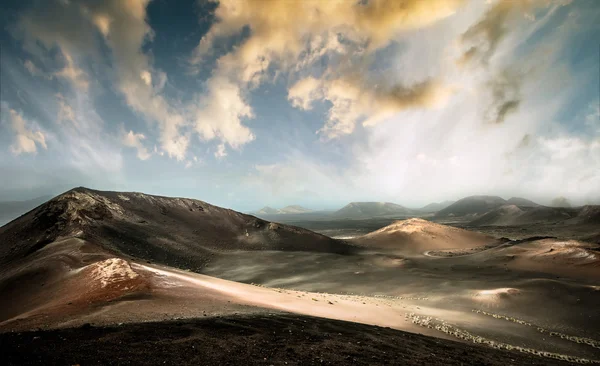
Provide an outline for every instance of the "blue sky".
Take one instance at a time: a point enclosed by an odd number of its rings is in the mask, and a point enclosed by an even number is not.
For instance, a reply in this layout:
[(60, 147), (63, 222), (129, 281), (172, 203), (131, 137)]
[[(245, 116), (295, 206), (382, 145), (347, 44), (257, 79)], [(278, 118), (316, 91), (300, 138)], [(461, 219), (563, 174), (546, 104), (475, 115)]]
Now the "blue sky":
[(243, 211), (296, 204), (316, 209), (336, 208), (354, 200), (389, 201), (413, 207), (474, 194), (525, 196), (545, 204), (562, 195), (576, 204), (600, 203), (600, 135), (599, 108), (600, 6), (595, 0), (555, 1), (530, 0), (470, 1), (466, 0), (342, 1), (226, 0), (222, 1), (108, 0), (3, 1), (0, 36), (1, 47), (0, 200), (12, 200), (59, 193), (75, 186), (191, 197)]

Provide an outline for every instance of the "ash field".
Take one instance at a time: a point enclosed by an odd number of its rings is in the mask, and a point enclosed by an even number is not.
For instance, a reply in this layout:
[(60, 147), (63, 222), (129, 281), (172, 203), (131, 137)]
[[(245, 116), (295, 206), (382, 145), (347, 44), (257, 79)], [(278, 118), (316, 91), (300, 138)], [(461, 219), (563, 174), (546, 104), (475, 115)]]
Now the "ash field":
[[(153, 196), (140, 193), (105, 192), (76, 187), (0, 227), (0, 340), (9, 364), (65, 364), (188, 363), (219, 364), (246, 362), (257, 364), (548, 364), (600, 362), (600, 244), (600, 209), (596, 206), (562, 209), (541, 206), (529, 207), (497, 202), (482, 211), (480, 201), (491, 201), (483, 196), (468, 197), (434, 213), (421, 211), (394, 213), (385, 207), (380, 217), (372, 206), (367, 217), (349, 218), (305, 212), (271, 221), (190, 199)], [(523, 214), (528, 216), (527, 225), (515, 225)]]

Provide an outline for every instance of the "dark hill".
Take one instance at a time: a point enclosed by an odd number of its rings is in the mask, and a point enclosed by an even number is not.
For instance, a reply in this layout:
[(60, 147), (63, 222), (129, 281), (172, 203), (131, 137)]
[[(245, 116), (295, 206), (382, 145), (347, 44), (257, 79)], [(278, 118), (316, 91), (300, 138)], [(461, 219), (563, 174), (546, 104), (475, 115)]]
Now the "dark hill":
[(437, 217), (460, 217), (472, 215), (480, 215), (506, 204), (508, 202), (501, 197), (493, 196), (471, 196), (462, 199), (439, 211), (434, 215)]
[(56, 197), (43, 205), (0, 228), (0, 264), (24, 257), (59, 238), (78, 237), (113, 252), (181, 268), (199, 268), (218, 252), (237, 250), (272, 250), (347, 253), (353, 248), (349, 244), (301, 228), (273, 223), (231, 210), (211, 205), (203, 201), (181, 198), (172, 198), (136, 193), (102, 192), (84, 188), (76, 188)]
[(388, 202), (352, 202), (350, 203), (334, 213), (334, 216), (341, 218), (369, 218), (385, 216), (409, 216), (415, 214), (415, 210), (412, 210), (400, 205)]
[(475, 226), (511, 226), (537, 224), (554, 224), (563, 222), (577, 216), (577, 209), (561, 208), (541, 206), (532, 207), (511, 205), (504, 205), (482, 215), (471, 222), (470, 225)]

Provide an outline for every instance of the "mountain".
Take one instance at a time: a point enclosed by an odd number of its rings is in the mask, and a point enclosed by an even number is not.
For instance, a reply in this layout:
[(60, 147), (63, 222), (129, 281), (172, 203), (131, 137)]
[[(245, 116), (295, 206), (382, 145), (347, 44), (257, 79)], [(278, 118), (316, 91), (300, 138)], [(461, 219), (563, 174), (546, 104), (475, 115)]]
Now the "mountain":
[(313, 210), (308, 209), (299, 205), (291, 205), (283, 208), (279, 210), (281, 214), (293, 214), (306, 213), (313, 212)]
[(572, 218), (577, 215), (577, 211), (572, 209), (541, 206), (532, 207), (511, 205), (503, 205), (484, 214), (469, 223), (473, 226), (512, 226), (536, 224), (552, 224), (559, 223)]
[(536, 207), (540, 206), (540, 205), (530, 200), (523, 198), (517, 197), (513, 197), (509, 199), (508, 199), (506, 203), (512, 205), (514, 205), (524, 207)]
[(5, 224), (45, 202), (52, 198), (51, 196), (43, 196), (32, 199), (23, 201), (14, 201), (0, 202), (0, 226)]
[(504, 205), (480, 216), (468, 224), (474, 226), (512, 226), (538, 224), (554, 224), (577, 225), (596, 225), (600, 224), (600, 206), (596, 205), (590, 205), (577, 208), (537, 206), (533, 207), (510, 205)]
[(420, 211), (427, 212), (436, 212), (446, 208), (447, 207), (454, 203), (456, 201), (453, 201), (448, 200), (441, 202), (437, 202), (431, 203), (419, 209)]
[(451, 249), (459, 249), (470, 248), (496, 242), (494, 238), (483, 234), (462, 229), (435, 223), (423, 219), (415, 218), (399, 221), (392, 224), (353, 240), (353, 242), (366, 247), (377, 248), (382, 248), (404, 252), (419, 253), (428, 250)]
[(281, 212), (280, 210), (272, 208), (268, 206), (266, 206), (261, 209), (255, 212), (254, 213), (254, 214), (259, 215), (271, 215), (280, 214)]
[(455, 217), (474, 216), (482, 214), (506, 204), (508, 202), (499, 196), (489, 196), (482, 195), (478, 196), (472, 196), (461, 199), (434, 214), (437, 217)]
[(339, 218), (369, 218), (385, 216), (408, 216), (416, 214), (415, 210), (409, 209), (397, 204), (386, 202), (352, 202), (332, 214)]
[(56, 240), (73, 237), (87, 241), (113, 252), (180, 268), (199, 268), (218, 252), (241, 249), (248, 250), (260, 250), (264, 249), (301, 251), (346, 252), (350, 249), (346, 243), (300, 228), (273, 223), (231, 210), (211, 205), (203, 201), (181, 198), (173, 198), (134, 193), (105, 192), (82, 188), (76, 188), (53, 199), (6, 225), (0, 228), (0, 264), (26, 256), (43, 248)]
[(587, 205), (578, 209), (576, 216), (566, 221), (567, 224), (592, 225), (600, 225), (600, 205)]
[(266, 206), (261, 209), (251, 214), (255, 215), (259, 216), (264, 215), (266, 216), (271, 215), (280, 215), (301, 214), (314, 212), (314, 211), (303, 207), (299, 205), (290, 205), (281, 209), (277, 209)]

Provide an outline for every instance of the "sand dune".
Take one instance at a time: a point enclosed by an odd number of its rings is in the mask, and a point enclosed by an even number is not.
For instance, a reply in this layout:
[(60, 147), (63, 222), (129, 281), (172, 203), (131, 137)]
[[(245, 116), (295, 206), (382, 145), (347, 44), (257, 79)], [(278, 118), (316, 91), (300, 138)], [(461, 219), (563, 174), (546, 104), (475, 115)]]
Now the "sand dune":
[(411, 219), (399, 221), (373, 232), (357, 238), (351, 241), (365, 247), (388, 249), (411, 253), (419, 253), (430, 250), (468, 248), (475, 247), (492, 243), (496, 241), (494, 238), (478, 233), (435, 223), (422, 219), (415, 218)]

